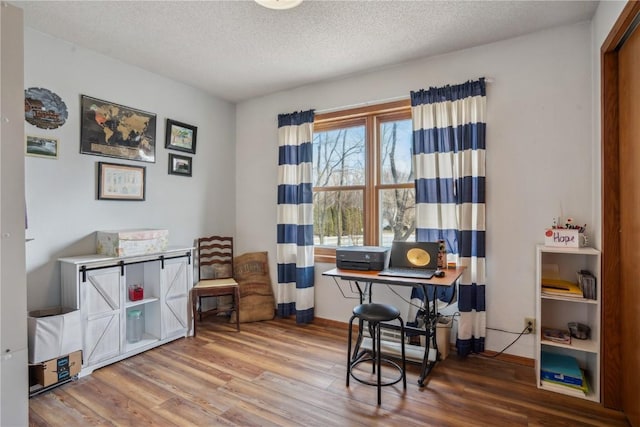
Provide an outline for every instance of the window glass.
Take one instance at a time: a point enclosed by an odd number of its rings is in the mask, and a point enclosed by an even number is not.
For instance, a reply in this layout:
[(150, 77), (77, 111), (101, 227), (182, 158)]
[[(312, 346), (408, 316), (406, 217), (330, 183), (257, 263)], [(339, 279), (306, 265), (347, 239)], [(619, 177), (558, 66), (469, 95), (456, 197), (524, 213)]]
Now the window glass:
[(409, 183), (413, 182), (412, 153), (412, 121), (408, 120), (381, 122), (381, 148), (380, 152), (381, 162), (381, 180), (382, 184), (386, 184)]
[(323, 191), (314, 193), (314, 245), (334, 247), (360, 245), (364, 244), (364, 228), (363, 190), (342, 190), (340, 191)]
[(365, 181), (365, 126), (354, 126), (314, 133), (313, 142), (313, 174), (315, 187), (338, 186), (363, 185)]
[(390, 247), (393, 240), (408, 241), (415, 241), (415, 192), (414, 188), (397, 188), (393, 189), (381, 190), (379, 194), (380, 206), (381, 233), (379, 245)]

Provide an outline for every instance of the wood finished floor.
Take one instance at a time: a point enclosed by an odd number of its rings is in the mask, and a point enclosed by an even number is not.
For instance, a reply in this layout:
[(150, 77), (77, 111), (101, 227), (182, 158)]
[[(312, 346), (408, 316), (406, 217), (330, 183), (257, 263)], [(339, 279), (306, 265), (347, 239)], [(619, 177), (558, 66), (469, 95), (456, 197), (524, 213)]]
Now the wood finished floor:
[(401, 384), (383, 388), (381, 408), (376, 406), (376, 388), (352, 381), (349, 388), (345, 388), (346, 328), (312, 325), (298, 326), (291, 319), (278, 319), (273, 321), (243, 324), (239, 334), (229, 325), (205, 325), (199, 328), (197, 338), (181, 339), (95, 371), (90, 375), (30, 399), (30, 425), (39, 426), (404, 426), (628, 426), (623, 416), (598, 404), (536, 389), (533, 368), (477, 356), (461, 359), (454, 354), (436, 366), (423, 389), (417, 386), (418, 365), (408, 364), (407, 391), (403, 394)]

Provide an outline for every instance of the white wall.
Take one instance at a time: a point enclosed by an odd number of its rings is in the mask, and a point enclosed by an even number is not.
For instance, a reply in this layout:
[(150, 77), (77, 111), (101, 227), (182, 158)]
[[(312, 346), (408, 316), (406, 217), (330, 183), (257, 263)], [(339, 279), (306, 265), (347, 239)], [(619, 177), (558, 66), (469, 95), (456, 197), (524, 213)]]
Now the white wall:
[[(489, 327), (520, 331), (525, 317), (533, 317), (535, 312), (535, 245), (543, 240), (543, 230), (559, 215), (572, 216), (579, 222), (590, 224), (594, 223), (592, 187), (593, 167), (592, 136), (592, 83), (590, 23), (584, 22), (384, 69), (343, 79), (303, 87), (240, 103), (237, 108), (236, 233), (238, 247), (243, 249), (264, 248), (269, 249), (272, 277), (275, 284), (277, 152), (277, 114), (313, 108), (322, 111), (408, 96), (411, 90), (459, 83), (484, 76), (492, 78), (487, 91), (487, 322)], [(316, 265), (316, 317), (346, 322), (355, 302), (343, 298), (333, 281), (320, 275), (332, 265)], [(486, 345), (488, 350), (500, 350), (514, 339), (514, 335), (488, 330)], [(533, 337), (526, 336), (506, 352), (533, 358)], [(399, 303), (399, 298), (389, 295), (388, 302)]]
[(27, 311), (25, 260), (24, 199), (23, 121), (24, 111), (23, 79), (23, 14), (21, 9), (4, 3), (0, 7), (1, 56), (0, 63), (0, 208), (0, 400), (0, 426), (26, 426), (28, 422)]
[[(235, 155), (235, 105), (207, 95), (193, 88), (128, 65), (30, 29), (25, 29), (25, 87), (43, 87), (57, 93), (67, 105), (69, 116), (64, 126), (54, 130), (43, 130), (25, 122), (25, 134), (59, 138), (59, 156), (57, 160), (26, 157), (26, 200), (29, 226), (26, 237), (35, 239), (27, 244), (28, 306), (31, 310), (59, 304), (60, 271), (57, 258), (95, 252), (95, 230), (143, 228), (165, 228), (169, 230), (169, 245), (190, 245), (197, 236), (215, 233), (233, 233), (235, 226), (235, 187), (234, 183)], [(135, 162), (79, 153), (80, 129), (79, 102), (82, 94), (157, 114), (156, 163)], [(146, 202), (132, 202), (96, 200), (96, 166), (99, 161), (146, 166)], [(193, 157), (193, 177), (168, 175), (168, 151), (164, 147), (166, 117), (198, 126), (196, 153)]]

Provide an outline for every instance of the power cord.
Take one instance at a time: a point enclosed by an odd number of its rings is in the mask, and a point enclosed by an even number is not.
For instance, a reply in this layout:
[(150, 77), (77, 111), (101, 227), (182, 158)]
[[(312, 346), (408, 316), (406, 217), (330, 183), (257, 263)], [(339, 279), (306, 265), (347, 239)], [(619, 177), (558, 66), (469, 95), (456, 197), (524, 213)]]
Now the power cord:
[[(522, 332), (520, 332), (516, 338), (509, 344), (499, 352), (495, 354), (490, 356), (484, 355), (479, 353), (478, 356), (486, 358), (495, 358), (499, 356), (504, 353), (504, 352), (516, 342), (524, 335), (532, 333), (527, 331), (531, 328), (528, 324), (528, 326), (524, 328)], [(512, 332), (505, 331), (505, 332), (512, 333)]]

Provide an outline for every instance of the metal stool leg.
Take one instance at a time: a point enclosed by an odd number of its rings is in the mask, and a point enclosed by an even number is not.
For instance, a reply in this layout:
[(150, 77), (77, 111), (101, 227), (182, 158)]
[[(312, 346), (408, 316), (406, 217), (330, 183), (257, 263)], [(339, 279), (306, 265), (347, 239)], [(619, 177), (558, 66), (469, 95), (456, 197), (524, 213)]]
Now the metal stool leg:
[(376, 364), (377, 366), (377, 396), (378, 406), (382, 405), (381, 404), (381, 389), (382, 385), (381, 372), (381, 329), (379, 324), (375, 324), (374, 326), (375, 340), (377, 343)]
[(347, 363), (346, 384), (347, 388), (349, 385), (351, 373), (352, 363), (351, 357), (352, 341), (352, 325), (353, 321), (356, 316), (355, 315), (350, 318), (348, 325), (348, 340)]
[(402, 362), (402, 366), (403, 386), (406, 391), (407, 386), (406, 383), (406, 368), (405, 345), (405, 326), (403, 321), (402, 318), (398, 318), (399, 321), (401, 326), (401, 344)]

